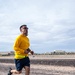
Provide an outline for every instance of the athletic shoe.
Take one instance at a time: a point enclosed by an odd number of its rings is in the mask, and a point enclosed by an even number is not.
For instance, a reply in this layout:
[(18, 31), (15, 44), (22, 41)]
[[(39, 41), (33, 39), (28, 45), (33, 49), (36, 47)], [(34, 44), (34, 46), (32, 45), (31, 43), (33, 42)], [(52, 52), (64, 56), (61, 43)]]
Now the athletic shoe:
[(9, 70), (8, 75), (12, 75), (11, 70), (13, 69), (9, 68)]

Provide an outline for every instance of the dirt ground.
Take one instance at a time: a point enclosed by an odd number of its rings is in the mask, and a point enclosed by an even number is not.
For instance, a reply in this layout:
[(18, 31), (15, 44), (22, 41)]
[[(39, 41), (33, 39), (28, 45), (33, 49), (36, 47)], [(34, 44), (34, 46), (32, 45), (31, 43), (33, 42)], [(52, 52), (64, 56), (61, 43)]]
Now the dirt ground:
[[(75, 55), (29, 55), (30, 59), (75, 59)], [(14, 56), (0, 56), (0, 59), (6, 59), (4, 58), (9, 59), (14, 59)]]
[[(65, 60), (64, 62), (60, 59), (64, 59), (62, 60), (67, 59), (68, 59), (68, 61), (71, 63), (68, 63), (69, 65), (67, 66), (57, 65), (56, 65), (48, 64), (50, 65), (46, 64), (48, 65), (42, 64), (44, 65), (40, 64), (35, 63), (37, 64), (33, 64), (33, 61), (31, 64), (31, 68), (30, 75), (75, 75), (75, 67), (73, 66), (69, 66), (70, 64), (73, 64), (74, 64), (75, 61), (75, 55), (60, 55), (62, 56), (58, 55), (53, 55), (49, 56), (51, 55), (43, 56), (45, 55), (41, 56), (37, 55), (39, 56), (30, 56), (30, 59), (33, 60), (33, 59), (37, 62), (38, 59), (42, 60), (40, 59), (42, 59), (47, 62), (48, 59), (48, 61), (50, 61), (51, 64), (51, 61), (49, 60), (51, 60), (56, 61), (53, 63), (58, 63), (62, 62), (62, 64), (65, 63)], [(12, 69), (15, 69), (15, 67), (14, 63), (6, 63), (8, 60), (7, 59), (11, 60), (10, 61), (14, 58), (12, 57), (0, 57), (0, 75), (7, 75), (9, 67), (12, 67)], [(19, 75), (25, 75), (24, 72), (25, 72), (23, 68), (22, 74)], [(1, 59), (5, 60), (1, 62)], [(54, 60), (56, 59), (59, 61)], [(70, 59), (71, 61), (72, 62), (69, 61)], [(46, 61), (45, 59), (47, 59)], [(74, 61), (72, 61), (73, 59)], [(67, 62), (66, 60), (66, 64)], [(13, 75), (15, 75), (14, 73)]]
[[(39, 65), (35, 64), (37, 65), (31, 64), (31, 70), (30, 75), (75, 75), (75, 67), (63, 66), (55, 66), (43, 65)], [(14, 64), (0, 63), (0, 75), (7, 75), (8, 71), (8, 68), (11, 67), (13, 68), (11, 69), (15, 69), (15, 65)], [(25, 75), (24, 72), (24, 68), (22, 74), (19, 75)], [(15, 75), (14, 73), (13, 75)]]

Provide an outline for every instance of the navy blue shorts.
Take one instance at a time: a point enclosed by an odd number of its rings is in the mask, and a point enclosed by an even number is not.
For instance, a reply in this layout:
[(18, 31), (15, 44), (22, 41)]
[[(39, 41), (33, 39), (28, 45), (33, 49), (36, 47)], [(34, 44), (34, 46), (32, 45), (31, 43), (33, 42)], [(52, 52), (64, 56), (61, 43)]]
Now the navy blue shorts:
[(23, 67), (24, 68), (26, 66), (30, 67), (30, 61), (29, 57), (26, 57), (22, 59), (15, 59), (15, 63), (17, 71), (21, 71)]

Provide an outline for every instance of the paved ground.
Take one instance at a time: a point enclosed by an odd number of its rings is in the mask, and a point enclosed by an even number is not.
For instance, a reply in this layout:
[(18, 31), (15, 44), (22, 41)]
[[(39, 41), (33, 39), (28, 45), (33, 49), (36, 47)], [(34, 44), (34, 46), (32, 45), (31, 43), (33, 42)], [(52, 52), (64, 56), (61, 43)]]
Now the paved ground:
[[(75, 67), (71, 67), (67, 66), (68, 67), (64, 66), (56, 66), (42, 65), (35, 65), (31, 64), (31, 70), (30, 75), (75, 75)], [(10, 67), (12, 67), (14, 70), (14, 67), (15, 69), (14, 64), (0, 63), (0, 75), (7, 75), (8, 69)], [(24, 75), (24, 69), (22, 73), (22, 74), (19, 75)], [(15, 75), (14, 73), (13, 75)]]

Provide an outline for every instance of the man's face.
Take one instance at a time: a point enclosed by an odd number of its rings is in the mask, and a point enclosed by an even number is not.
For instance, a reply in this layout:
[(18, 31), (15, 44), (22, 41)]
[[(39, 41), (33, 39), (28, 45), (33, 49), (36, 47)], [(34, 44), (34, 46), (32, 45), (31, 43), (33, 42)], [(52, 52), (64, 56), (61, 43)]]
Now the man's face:
[(23, 26), (21, 29), (21, 32), (25, 35), (27, 36), (28, 34), (28, 30), (27, 26)]

